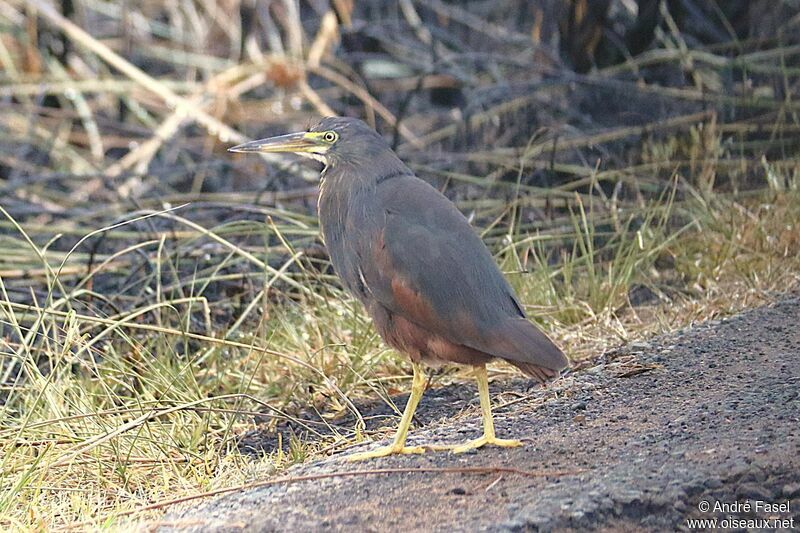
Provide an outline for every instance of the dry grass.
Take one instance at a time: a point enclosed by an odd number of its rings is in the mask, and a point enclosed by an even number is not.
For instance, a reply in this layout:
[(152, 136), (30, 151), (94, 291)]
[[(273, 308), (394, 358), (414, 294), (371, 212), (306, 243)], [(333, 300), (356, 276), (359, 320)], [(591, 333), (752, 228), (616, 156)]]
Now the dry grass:
[[(22, 342), (4, 341), (9, 379), (0, 435), (4, 492), (0, 507), (4, 521), (30, 529), (89, 519), (100, 522), (157, 501), (242, 483), (278, 472), (289, 464), (346, 446), (360, 435), (359, 427), (337, 427), (339, 436), (293, 443), (289, 453), (278, 451), (256, 461), (237, 452), (235, 439), (258, 420), (291, 420), (304, 404), (332, 412), (348, 408), (348, 399), (385, 392), (403, 378), (402, 363), (384, 350), (359, 306), (306, 267), (294, 276), (304, 287), (315, 287), (314, 295), (296, 294), (292, 300), (256, 299), (228, 330), (194, 333), (194, 316), (212, 313), (224, 303), (206, 301), (198, 288), (183, 300), (154, 297), (150, 305), (107, 318), (58, 309), (58, 302), (21, 305), (5, 294), (0, 308)], [(796, 192), (783, 192), (737, 201), (715, 198), (715, 208), (696, 202), (654, 204), (633, 230), (627, 223), (595, 249), (594, 214), (579, 204), (573, 219), (575, 231), (564, 236), (574, 243), (554, 261), (547, 261), (546, 234), (514, 238), (498, 255), (531, 314), (578, 360), (628, 342), (766, 302), (800, 282), (800, 198)], [(631, 306), (628, 299), (635, 287), (647, 287), (657, 300), (642, 306)], [(679, 209), (684, 224), (677, 227), (667, 223)], [(203, 286), (198, 276), (188, 285)], [(265, 288), (271, 277), (261, 278)]]
[[(0, 186), (0, 483), (0, 528), (51, 529), (78, 523), (100, 527), (129, 527), (127, 520), (157, 519), (161, 510), (139, 512), (152, 503), (265, 478), (296, 462), (341, 449), (364, 437), (354, 399), (382, 397), (406, 386), (405, 363), (384, 348), (360, 306), (343, 293), (320, 250), (314, 207), (316, 169), (283, 159), (265, 162), (230, 158), (222, 148), (247, 137), (229, 125), (260, 135), (300, 126), (331, 110), (377, 120), (418, 174), (445, 189), (472, 218), (535, 320), (579, 361), (620, 345), (770, 301), (800, 282), (800, 187), (797, 48), (780, 40), (738, 42), (727, 47), (689, 47), (677, 32), (662, 32), (656, 50), (584, 78), (542, 63), (547, 51), (513, 30), (493, 31), (490, 51), (468, 38), (462, 50), (455, 41), (480, 30), (464, 9), (434, 2), (435, 17), (412, 1), (369, 22), (394, 34), (394, 42), (358, 25), (361, 14), (336, 1), (323, 13), (302, 16), (290, 0), (258, 13), (263, 34), (248, 34), (236, 17), (221, 17), (216, 3), (178, 2), (165, 9), (145, 3), (122, 10), (112, 3), (83, 0), (74, 18), (97, 30), (87, 35), (40, 0), (0, 3), (0, 125)], [(275, 425), (288, 420), (307, 427), (309, 436), (256, 460), (239, 452), (236, 440), (255, 424)], [(455, 79), (474, 105), (451, 110), (420, 97), (425, 86), (449, 91)], [(352, 411), (356, 423), (335, 425), (314, 438), (320, 423), (303, 419), (309, 407), (329, 414)], [(381, 54), (335, 47), (341, 38), (375, 39), (384, 45)], [(649, 69), (687, 74), (688, 85), (649, 82)], [(59, 29), (70, 46), (66, 66), (58, 58)], [(455, 370), (436, 376), (438, 382), (461, 379)], [(475, 62), (479, 51), (498, 61), (497, 65)], [(418, 22), (442, 23), (433, 34)], [(529, 58), (505, 64), (501, 57)], [(343, 24), (352, 15), (356, 30)]]

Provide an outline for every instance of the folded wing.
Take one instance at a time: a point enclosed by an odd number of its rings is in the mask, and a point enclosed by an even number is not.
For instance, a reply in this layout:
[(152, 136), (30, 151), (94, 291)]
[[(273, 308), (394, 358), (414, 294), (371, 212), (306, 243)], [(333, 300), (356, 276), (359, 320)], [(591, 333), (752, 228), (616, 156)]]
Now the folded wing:
[(500, 272), (488, 250), (463, 216), (452, 203), (427, 183), (412, 176), (402, 176), (380, 183), (378, 191), (385, 221), (367, 250), (358, 251), (365, 258), (362, 275), (370, 293), (384, 307), (421, 327), (437, 333), (452, 342), (507, 360), (532, 375), (550, 377), (568, 365), (563, 352), (542, 332), (528, 321), (512, 290)]

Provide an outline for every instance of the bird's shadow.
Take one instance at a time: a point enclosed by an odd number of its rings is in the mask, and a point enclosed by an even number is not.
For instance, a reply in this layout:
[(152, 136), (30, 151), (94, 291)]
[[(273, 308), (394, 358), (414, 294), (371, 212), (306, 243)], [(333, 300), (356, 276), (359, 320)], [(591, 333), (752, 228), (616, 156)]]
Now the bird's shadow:
[[(353, 436), (356, 425), (356, 416), (348, 410), (335, 416), (306, 408), (293, 419), (281, 420), (273, 429), (265, 420), (256, 420), (259, 426), (242, 435), (237, 445), (239, 452), (254, 457), (259, 457), (281, 449), (286, 452), (290, 451), (292, 442), (333, 442), (336, 436)], [(424, 394), (416, 411), (412, 431), (420, 429), (440, 421), (451, 419), (466, 409), (478, 408), (478, 397), (475, 383), (465, 382), (430, 388)], [(364, 422), (364, 432), (369, 433), (385, 430), (394, 430), (401, 415), (382, 399), (366, 399), (353, 402)], [(526, 395), (539, 386), (536, 381), (520, 377), (502, 380), (502, 387), (494, 387), (493, 397), (501, 392), (511, 400), (516, 396)], [(392, 401), (399, 411), (405, 407), (409, 393), (391, 396)]]

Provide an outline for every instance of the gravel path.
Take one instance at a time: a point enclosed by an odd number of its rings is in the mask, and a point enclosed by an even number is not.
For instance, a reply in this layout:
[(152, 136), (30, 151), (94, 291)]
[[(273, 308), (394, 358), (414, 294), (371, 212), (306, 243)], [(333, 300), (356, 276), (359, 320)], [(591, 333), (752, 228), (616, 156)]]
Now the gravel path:
[[(730, 319), (706, 324), (605, 355), (591, 367), (579, 369), (547, 389), (528, 389), (526, 380), (491, 384), (494, 401), (508, 404), (497, 410), (498, 435), (522, 438), (527, 445), (514, 449), (485, 449), (469, 454), (432, 453), (349, 464), (336, 457), (291, 469), (291, 476), (382, 468), (498, 467), (572, 474), (531, 477), (509, 472), (470, 473), (414, 472), (338, 477), (258, 488), (224, 496), (169, 515), (163, 522), (183, 531), (301, 531), (474, 530), (501, 531), (585, 529), (624, 531), (688, 529), (687, 518), (790, 518), (800, 528), (800, 297), (793, 296), (770, 306), (749, 311)], [(415, 431), (409, 443), (456, 442), (479, 435), (480, 420), (474, 390), (461, 386), (453, 395), (472, 394), (469, 407), (459, 415), (463, 402), (442, 402), (442, 392), (421, 404), (422, 421), (430, 420), (426, 410), (444, 415)], [(750, 512), (742, 506), (735, 512), (713, 512), (715, 502), (730, 504), (750, 500)], [(776, 504), (789, 501), (789, 509), (754, 510), (756, 500)], [(700, 512), (701, 501), (712, 505), (710, 512)], [(763, 523), (743, 523), (753, 529)]]

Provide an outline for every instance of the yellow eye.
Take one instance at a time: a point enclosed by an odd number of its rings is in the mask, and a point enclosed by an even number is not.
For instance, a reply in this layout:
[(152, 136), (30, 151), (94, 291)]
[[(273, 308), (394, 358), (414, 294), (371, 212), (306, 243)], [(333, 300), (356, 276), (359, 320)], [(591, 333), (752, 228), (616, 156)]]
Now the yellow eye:
[(338, 137), (338, 134), (332, 131), (328, 131), (323, 134), (322, 138), (325, 142), (332, 143), (336, 141)]

